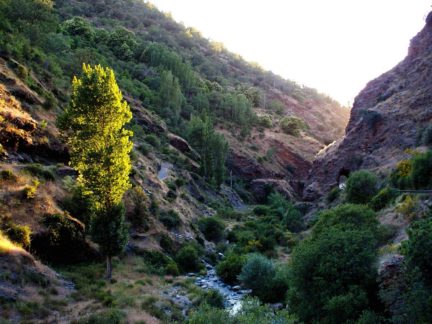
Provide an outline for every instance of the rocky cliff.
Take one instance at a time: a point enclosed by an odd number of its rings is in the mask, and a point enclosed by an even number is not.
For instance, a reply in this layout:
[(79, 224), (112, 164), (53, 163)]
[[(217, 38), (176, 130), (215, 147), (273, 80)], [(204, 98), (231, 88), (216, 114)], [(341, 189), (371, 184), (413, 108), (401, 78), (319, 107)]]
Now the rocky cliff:
[(305, 200), (314, 200), (337, 184), (341, 175), (347, 176), (350, 172), (360, 169), (373, 169), (379, 173), (384, 172), (395, 165), (398, 161), (406, 157), (405, 150), (417, 146), (419, 135), (430, 122), (432, 117), (432, 13), (427, 16), (425, 28), (412, 39), (406, 58), (395, 67), (367, 84), (355, 99), (345, 136), (337, 142), (329, 146), (318, 155), (310, 171), (304, 194)]

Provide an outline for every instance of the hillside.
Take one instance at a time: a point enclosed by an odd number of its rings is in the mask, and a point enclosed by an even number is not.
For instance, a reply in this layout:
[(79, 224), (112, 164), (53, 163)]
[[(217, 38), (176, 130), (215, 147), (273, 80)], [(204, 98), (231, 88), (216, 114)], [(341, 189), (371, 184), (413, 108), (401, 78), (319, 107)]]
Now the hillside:
[(431, 81), (431, 67), (429, 63), (431, 58), (432, 30), (432, 16), (428, 15), (424, 29), (412, 39), (406, 58), (395, 67), (367, 84), (355, 99), (345, 136), (323, 151), (314, 163), (309, 176), (306, 192), (306, 199), (314, 199), (326, 192), (337, 184), (341, 175), (346, 176), (351, 172), (361, 169), (371, 169), (382, 174), (388, 174), (396, 165), (400, 161), (411, 156), (405, 151), (429, 143), (422, 138), (431, 121), (430, 97)]
[[(430, 323), (432, 226), (429, 197), (398, 191), (430, 188), (432, 131), (422, 131), (422, 147), (415, 145), (414, 133), (428, 125), (428, 63), (430, 48), (430, 17), (424, 30), (414, 39), (408, 57), (398, 67), (374, 81), (357, 97), (345, 137), (341, 140), (350, 111), (315, 90), (284, 79), (242, 59), (219, 44), (206, 39), (197, 31), (179, 24), (153, 6), (137, 0), (0, 0), (0, 322), (63, 323), (293, 323)], [(341, 175), (348, 177), (347, 186), (325, 195)]]

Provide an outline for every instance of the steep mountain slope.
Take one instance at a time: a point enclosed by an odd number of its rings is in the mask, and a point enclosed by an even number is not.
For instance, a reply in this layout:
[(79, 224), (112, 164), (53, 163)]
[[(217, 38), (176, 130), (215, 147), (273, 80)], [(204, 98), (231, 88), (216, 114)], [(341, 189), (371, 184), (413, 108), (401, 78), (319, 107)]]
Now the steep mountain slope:
[[(190, 67), (201, 79), (210, 81), (213, 86), (222, 87), (223, 92), (244, 93), (250, 100), (258, 115), (270, 118), (272, 126), (264, 132), (259, 130), (244, 138), (238, 136), (243, 126), (235, 123), (224, 126), (234, 135), (229, 140), (234, 153), (232, 170), (235, 175), (244, 176), (241, 171), (243, 164), (235, 165), (235, 155), (241, 154), (243, 160), (248, 160), (250, 167), (256, 164), (260, 157), (265, 156), (269, 149), (275, 148), (290, 152), (296, 158), (286, 158), (281, 153), (276, 166), (258, 162), (268, 176), (272, 174), (281, 177), (293, 175), (287, 170), (302, 169), (312, 161), (314, 155), (325, 145), (339, 138), (342, 134), (348, 118), (348, 110), (329, 98), (320, 94), (316, 90), (298, 85), (246, 62), (240, 57), (227, 51), (219, 44), (204, 39), (196, 30), (185, 27), (175, 22), (167, 15), (160, 12), (150, 4), (139, 1), (98, 1), (92, 2), (73, 0), (75, 1), (57, 1), (56, 6), (64, 20), (77, 16), (85, 17), (96, 27), (108, 30), (121, 26), (134, 33), (137, 38), (148, 44), (155, 42), (163, 45), (178, 55), (186, 66)], [(295, 116), (304, 120), (308, 126), (308, 130), (299, 138), (290, 135), (284, 136), (278, 127), (284, 116)], [(260, 136), (263, 145), (252, 151), (238, 150), (256, 142), (256, 135)], [(146, 72), (133, 78), (145, 82), (153, 72), (151, 63)], [(218, 107), (217, 100), (210, 98), (209, 110), (217, 112)], [(185, 94), (188, 102), (195, 90), (188, 90)], [(294, 173), (297, 179), (304, 179), (304, 172)], [(152, 102), (144, 104), (148, 108), (152, 108)], [(136, 64), (143, 64), (138, 57)], [(125, 87), (124, 91), (129, 92), (129, 87)], [(227, 123), (223, 120), (218, 121), (222, 123)]]
[(422, 31), (412, 39), (407, 57), (395, 67), (369, 83), (356, 98), (351, 113), (345, 136), (336, 143), (325, 149), (314, 162), (309, 174), (308, 183), (304, 195), (307, 200), (314, 200), (337, 184), (341, 175), (347, 176), (350, 172), (360, 169), (372, 169), (383, 172), (395, 166), (397, 162), (409, 156), (403, 151), (421, 144), (419, 139), (426, 126), (430, 124), (432, 117), (432, 67), (431, 63), (432, 55), (432, 13), (426, 18), (426, 24)]

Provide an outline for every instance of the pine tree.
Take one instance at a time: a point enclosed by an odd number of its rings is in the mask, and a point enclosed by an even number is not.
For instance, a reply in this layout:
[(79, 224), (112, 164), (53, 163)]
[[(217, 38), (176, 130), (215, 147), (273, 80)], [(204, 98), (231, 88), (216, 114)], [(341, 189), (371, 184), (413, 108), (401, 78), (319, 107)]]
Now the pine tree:
[(124, 223), (124, 209), (122, 205), (122, 198), (125, 192), (130, 187), (129, 176), (131, 168), (130, 153), (132, 146), (130, 139), (132, 133), (123, 127), (131, 120), (132, 114), (128, 105), (123, 99), (122, 94), (116, 82), (113, 69), (104, 68), (99, 65), (94, 67), (84, 64), (82, 78), (73, 78), (71, 101), (68, 108), (59, 120), (59, 125), (65, 135), (71, 158), (70, 164), (78, 173), (78, 181), (92, 199), (95, 212), (91, 224), (91, 231), (93, 240), (100, 245), (101, 250), (107, 258), (107, 279), (111, 278), (112, 267), (111, 262), (112, 257), (119, 254), (123, 249), (127, 241), (127, 230)]

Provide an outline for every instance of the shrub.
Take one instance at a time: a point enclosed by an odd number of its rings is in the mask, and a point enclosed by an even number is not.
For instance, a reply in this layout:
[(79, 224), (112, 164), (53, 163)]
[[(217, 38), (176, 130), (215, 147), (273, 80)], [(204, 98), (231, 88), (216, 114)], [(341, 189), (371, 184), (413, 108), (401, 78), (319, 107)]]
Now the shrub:
[(172, 239), (167, 235), (163, 234), (160, 239), (159, 243), (161, 248), (166, 252), (171, 254), (174, 250), (174, 244)]
[(33, 181), (32, 179), (32, 184), (31, 186), (27, 185), (23, 190), (23, 194), (26, 199), (33, 199), (36, 197), (37, 191), (38, 188), (40, 183), (39, 180), (35, 179)]
[(184, 246), (183, 246), (177, 253), (175, 258), (177, 263), (179, 266), (181, 271), (184, 272), (196, 272), (200, 270), (201, 266), (199, 251), (193, 245), (189, 244)]
[(379, 221), (378, 223), (375, 212), (368, 207), (363, 205), (347, 204), (343, 204), (331, 209), (325, 210), (320, 213), (318, 220), (313, 229), (314, 236), (318, 236), (327, 229), (331, 227), (336, 227), (342, 229), (356, 230), (363, 229), (369, 232), (377, 233)]
[(236, 284), (238, 281), (238, 275), (240, 274), (243, 267), (246, 261), (246, 255), (240, 255), (233, 253), (229, 253), (224, 259), (217, 264), (216, 269), (217, 273), (221, 280), (229, 284)]
[(177, 228), (181, 223), (181, 220), (178, 214), (173, 210), (168, 210), (170, 211), (162, 211), (160, 214), (159, 219), (166, 228), (169, 229)]
[(280, 126), (283, 132), (294, 136), (298, 136), (300, 135), (300, 131), (307, 129), (308, 127), (305, 121), (300, 118), (296, 117), (284, 117), (280, 122)]
[(417, 204), (417, 200), (415, 197), (414, 199), (412, 195), (406, 195), (401, 202), (397, 205), (396, 210), (398, 212), (405, 216), (408, 220), (412, 220), (416, 216)]
[(258, 118), (258, 125), (259, 125), (265, 128), (270, 128), (274, 125), (273, 124), (272, 120), (270, 116), (262, 116)]
[(370, 231), (364, 230), (352, 230), (330, 227), (315, 238), (304, 240), (294, 250), (291, 261), (288, 301), (291, 310), (305, 322), (344, 323), (348, 321), (354, 321), (360, 317), (363, 311), (368, 309), (370, 305), (368, 298), (368, 293), (375, 293), (377, 272), (374, 266), (376, 259), (376, 240)]
[(86, 192), (85, 194), (84, 188), (80, 185), (76, 185), (72, 184), (70, 188), (68, 188), (72, 195), (65, 197), (62, 202), (62, 207), (68, 212), (75, 217), (81, 221), (87, 226), (89, 225), (91, 217), (93, 213), (93, 205), (90, 197)]
[(147, 206), (148, 199), (143, 189), (139, 186), (135, 186), (130, 192), (129, 194), (133, 203), (133, 209), (127, 213), (127, 217), (130, 221), (134, 227), (146, 230), (148, 229), (148, 224), (149, 214)]
[(46, 229), (46, 231), (34, 235), (32, 242), (32, 248), (38, 256), (45, 260), (60, 263), (77, 262), (75, 261), (85, 259), (84, 254), (88, 251), (84, 236), (85, 228), (83, 224), (67, 215), (55, 214), (47, 214), (42, 218), (41, 223)]
[(411, 174), (412, 182), (415, 188), (420, 189), (427, 189), (431, 187), (432, 183), (432, 151), (428, 151), (428, 152), (414, 156), (412, 160), (412, 170)]
[(145, 136), (144, 139), (147, 143), (156, 148), (159, 148), (161, 144), (161, 143), (159, 139), (156, 135), (152, 134), (148, 134), (150, 135)]
[(268, 206), (262, 205), (258, 205), (253, 209), (253, 213), (258, 216), (268, 215), (267, 214), (269, 213), (270, 209)]
[(2, 170), (0, 173), (0, 180), (11, 181), (15, 181), (17, 178), (12, 171), (8, 170)]
[(151, 151), (151, 146), (147, 145), (149, 144), (143, 143), (138, 146), (138, 149), (143, 155), (148, 156), (148, 155)]
[(362, 204), (367, 204), (377, 192), (377, 180), (376, 176), (372, 173), (368, 171), (364, 170), (360, 170), (352, 173), (349, 177), (346, 184), (346, 198), (348, 202)]
[(336, 200), (340, 195), (341, 189), (340, 191), (339, 187), (333, 187), (328, 193), (326, 199), (327, 203), (329, 203), (329, 204)]
[(411, 171), (412, 173), (412, 161), (410, 160), (402, 160), (398, 162), (398, 163), (395, 170), (391, 173), (390, 178), (391, 183), (395, 186), (402, 189), (409, 188), (412, 186)]
[(268, 259), (262, 255), (258, 254), (251, 254), (242, 268), (241, 272), (238, 278), (244, 287), (252, 290), (252, 295), (257, 297), (263, 301), (267, 301), (271, 295), (272, 281), (275, 275), (275, 269), (273, 263)]
[(114, 324), (119, 324), (126, 323), (126, 315), (124, 312), (117, 309), (108, 309), (110, 310), (105, 310), (98, 313), (92, 315), (85, 319), (79, 321), (78, 323), (83, 324), (107, 324), (105, 323)]
[(376, 211), (378, 211), (386, 207), (391, 201), (395, 199), (397, 195), (397, 191), (391, 188), (387, 187), (381, 189), (372, 199), (370, 202), (370, 206)]
[(48, 181), (53, 181), (55, 180), (55, 176), (53, 172), (39, 164), (32, 164), (25, 166), (24, 169), (25, 170), (34, 176), (44, 179)]
[(202, 297), (201, 302), (210, 305), (211, 307), (220, 308), (220, 309), (224, 308), (224, 299), (223, 297), (218, 290), (214, 289), (209, 289), (204, 293)]
[(407, 264), (412, 268), (418, 268), (422, 274), (423, 278), (427, 281), (428, 284), (432, 284), (432, 219), (430, 216), (429, 218), (416, 221), (409, 227), (408, 232), (409, 240), (404, 241), (402, 244), (402, 251), (406, 258)]
[(199, 220), (198, 225), (200, 230), (208, 241), (219, 241), (223, 238), (224, 234), (225, 226), (223, 222), (219, 218), (213, 217), (207, 217)]
[(10, 240), (14, 243), (26, 249), (30, 248), (30, 242), (31, 230), (29, 226), (16, 224), (11, 221), (13, 220), (9, 217), (0, 217), (1, 224), (0, 225), (0, 229), (3, 233), (7, 235)]
[(170, 262), (166, 265), (165, 270), (166, 274), (170, 275), (175, 276), (179, 275), (179, 270), (177, 264), (173, 261), (171, 262)]

